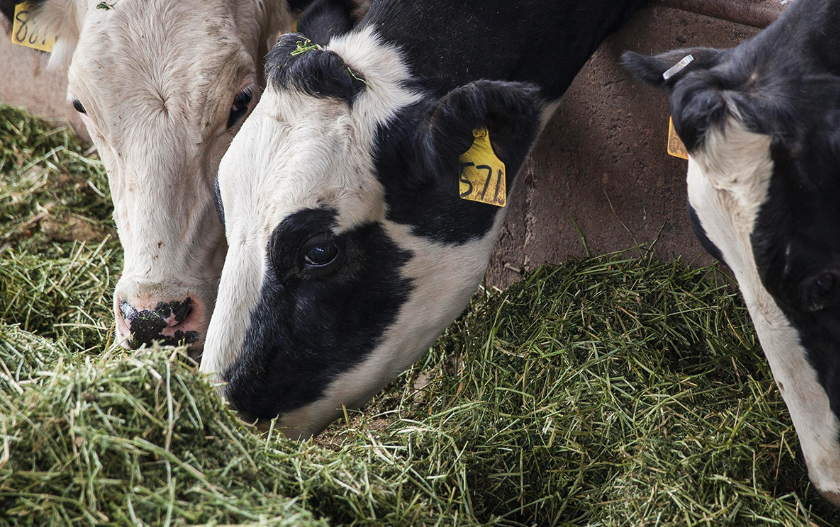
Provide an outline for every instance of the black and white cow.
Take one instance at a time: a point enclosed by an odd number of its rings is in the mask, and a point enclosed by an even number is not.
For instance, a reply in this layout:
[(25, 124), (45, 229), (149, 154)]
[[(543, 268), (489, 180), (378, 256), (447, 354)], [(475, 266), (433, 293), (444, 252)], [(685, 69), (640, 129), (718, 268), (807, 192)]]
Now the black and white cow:
[(505, 214), (505, 208), (460, 198), (461, 156), (471, 149), (475, 130), (487, 129), (494, 152), (506, 166), (508, 193), (541, 128), (567, 87), (604, 38), (625, 21), (645, 0), (538, 1), (436, 0), (426, 2), (376, 1), (357, 28), (314, 50), (302, 35), (284, 35), (267, 58), (267, 91), (222, 161), (217, 179), (217, 204), (225, 226), (229, 249), (200, 370), (217, 373), (226, 383), (223, 394), (248, 419), (280, 418), (279, 424), (291, 438), (316, 434), (339, 415), (341, 407), (359, 407), (424, 353), (444, 329), (462, 312), (483, 276)]
[[(136, 346), (158, 340), (171, 344), (184, 341), (200, 352), (212, 311), (226, 248), (224, 233), (213, 206), (213, 183), (219, 162), (239, 127), (258, 99), (264, 85), (264, 59), (278, 32), (292, 29), (294, 9), (303, 9), (308, 0), (29, 0), (33, 11), (21, 18), (27, 29), (58, 37), (49, 63), (55, 67), (69, 67), (68, 101), (81, 115), (108, 172), (120, 241), (125, 252), (124, 267), (113, 298), (118, 331), (125, 343)], [(353, 0), (318, 0), (302, 23), (317, 31), (312, 38), (327, 39), (331, 31), (346, 32), (347, 26), (331, 26), (324, 5), (335, 4), (349, 13), (358, 6)], [(11, 19), (18, 0), (0, 0), (0, 13)]]
[(692, 49), (673, 51), (652, 58), (628, 53), (624, 62), (639, 78), (671, 90), (671, 110), (676, 128), (691, 154), (688, 177), (689, 210), (696, 233), (708, 251), (733, 269), (779, 388), (790, 411), (814, 485), (830, 500), (840, 506), (840, 52), (840, 0), (797, 0), (780, 19), (756, 37), (730, 50)]

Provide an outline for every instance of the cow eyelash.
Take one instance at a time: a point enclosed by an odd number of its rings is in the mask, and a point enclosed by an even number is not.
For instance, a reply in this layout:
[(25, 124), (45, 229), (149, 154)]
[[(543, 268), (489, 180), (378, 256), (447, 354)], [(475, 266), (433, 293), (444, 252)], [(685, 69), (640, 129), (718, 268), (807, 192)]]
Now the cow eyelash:
[(227, 123), (227, 129), (231, 128), (235, 125), (247, 114), (250, 107), (250, 104), (253, 99), (254, 85), (252, 84), (241, 91), (236, 95), (233, 101)]

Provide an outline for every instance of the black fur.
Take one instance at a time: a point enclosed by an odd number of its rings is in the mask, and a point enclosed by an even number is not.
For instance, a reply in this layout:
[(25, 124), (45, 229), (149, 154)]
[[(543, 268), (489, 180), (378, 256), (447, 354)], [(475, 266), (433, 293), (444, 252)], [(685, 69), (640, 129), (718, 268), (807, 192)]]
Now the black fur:
[(566, 90), (578, 72), (604, 39), (624, 23), (646, 0), (555, 0), (548, 2), (541, 0), (479, 0), (415, 2), (397, 0), (374, 2), (362, 23), (375, 27), (385, 42), (391, 43), (401, 49), (415, 76), (423, 86), (440, 96), (458, 87), (480, 79), (526, 82), (540, 86), (544, 99), (557, 100)]
[(261, 300), (254, 310), (242, 354), (237, 362), (225, 373), (227, 398), (250, 419), (268, 419), (318, 400), (334, 378), (362, 362), (380, 341), (385, 330), (395, 319), (412, 288), (411, 282), (400, 275), (400, 268), (411, 258), (411, 253), (402, 250), (391, 241), (379, 224), (366, 224), (340, 236), (345, 253), (345, 263), (336, 273), (327, 277), (312, 278), (301, 267), (300, 249), (313, 236), (334, 232), (336, 212), (331, 210), (304, 210), (285, 219), (274, 231), (269, 249), (268, 273), (264, 280)]
[[(730, 50), (682, 50), (651, 57), (626, 53), (624, 63), (640, 79), (672, 90), (671, 109), (677, 130), (690, 152), (701, 148), (708, 129), (722, 126), (726, 118), (738, 119), (746, 129), (772, 137), (771, 154), (774, 164), (768, 195), (761, 208), (750, 240), (762, 284), (797, 331), (809, 359), (829, 397), (833, 412), (840, 417), (840, 56), (836, 53), (840, 46), (840, 0), (797, 0), (774, 24), (754, 38)], [(703, 57), (665, 84), (660, 74), (688, 53)], [(694, 214), (689, 210), (699, 238), (707, 250), (720, 260), (720, 252), (709, 241)]]
[(325, 46), (333, 37), (345, 34), (353, 28), (355, 21), (353, 17), (357, 4), (352, 0), (316, 0), (306, 9), (298, 20), (297, 31), (316, 43)]
[(312, 41), (300, 33), (282, 35), (266, 59), (266, 78), (276, 89), (287, 89), (291, 87), (314, 97), (328, 97), (346, 101), (351, 107), (355, 99), (365, 88), (365, 82), (361, 74), (352, 70), (335, 52), (318, 49), (306, 49), (313, 45)]

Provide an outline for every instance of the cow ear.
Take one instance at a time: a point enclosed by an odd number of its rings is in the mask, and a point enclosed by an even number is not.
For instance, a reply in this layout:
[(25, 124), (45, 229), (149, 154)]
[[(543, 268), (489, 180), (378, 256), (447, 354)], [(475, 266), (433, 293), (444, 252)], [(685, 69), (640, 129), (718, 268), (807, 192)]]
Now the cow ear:
[(430, 183), (438, 176), (458, 173), (461, 156), (469, 150), (474, 140), (474, 130), (487, 129), (495, 155), (505, 164), (509, 173), (516, 174), (536, 140), (540, 130), (540, 118), (544, 102), (536, 86), (524, 83), (489, 81), (477, 81), (449, 92), (433, 106), (419, 128), (415, 151), (419, 157), (410, 175), (412, 185), (419, 186)]
[(315, 0), (303, 13), (298, 21), (297, 32), (303, 34), (313, 42), (320, 45), (326, 45), (334, 37), (348, 33), (353, 27), (356, 21), (354, 13), (358, 6), (354, 0)]
[[(87, 3), (81, 0), (28, 0), (32, 10), (27, 14), (27, 23), (31, 31), (35, 31), (41, 34), (55, 37), (56, 41), (49, 60), (49, 67), (58, 68), (68, 65), (76, 47), (87, 7)], [(0, 0), (0, 11), (13, 25), (15, 8), (22, 0)]]
[(647, 56), (632, 52), (625, 52), (622, 57), (622, 64), (627, 69), (638, 79), (653, 85), (672, 89), (677, 82), (687, 74), (691, 72), (711, 68), (720, 63), (722, 55), (727, 51), (708, 48), (690, 48), (670, 51), (654, 56)]

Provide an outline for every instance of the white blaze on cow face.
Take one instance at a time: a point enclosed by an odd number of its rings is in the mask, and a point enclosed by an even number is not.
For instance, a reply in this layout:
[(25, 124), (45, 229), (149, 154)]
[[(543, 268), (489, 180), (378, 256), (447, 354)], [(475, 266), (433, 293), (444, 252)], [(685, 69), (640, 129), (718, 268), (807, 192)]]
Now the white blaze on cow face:
[[(280, 415), (278, 424), (289, 437), (308, 437), (320, 431), (340, 414), (342, 407), (359, 407), (421, 355), (465, 307), (484, 273), (505, 214), (494, 207), (486, 230), (456, 243), (418, 234), (415, 227), (395, 221), (389, 179), (405, 179), (407, 172), (381, 174), (382, 158), (394, 154), (386, 139), (413, 125), (401, 113), (422, 103), (424, 97), (408, 88), (409, 73), (397, 50), (380, 43), (370, 27), (332, 41), (327, 50), (309, 51), (313, 55), (288, 58), (295, 49), (294, 35), (284, 37), (269, 57), (268, 68), (305, 72), (299, 79), (270, 80), (262, 100), (231, 145), (219, 168), (218, 181), (229, 248), (201, 367), (227, 383), (221, 392), (248, 419), (270, 419)], [(477, 206), (457, 198), (457, 170), (451, 174), (452, 199), (460, 206)], [(336, 85), (307, 85), (310, 78), (343, 79)], [(535, 138), (539, 122), (539, 108), (533, 108), (529, 134)], [(323, 266), (311, 265), (323, 255), (337, 255)], [(321, 76), (305, 68), (333, 68)], [(400, 153), (411, 159), (418, 153), (408, 150)]]
[(689, 201), (696, 213), (708, 238), (717, 248), (735, 275), (777, 384), (788, 408), (800, 441), (812, 482), (828, 498), (840, 506), (840, 420), (832, 411), (826, 391), (819, 381), (817, 372), (808, 358), (799, 333), (780, 309), (761, 281), (753, 252), (752, 239), (760, 209), (767, 202), (774, 165), (770, 155), (771, 137), (747, 131), (737, 119), (729, 117), (723, 130), (709, 130), (702, 147), (691, 155), (687, 180)]
[(288, 27), (291, 17), (285, 0), (121, 0), (104, 9), (97, 0), (45, 0), (37, 19), (60, 35), (52, 61), (59, 62), (72, 54), (69, 66), (69, 102), (80, 112), (108, 172), (120, 240), (125, 252), (124, 268), (115, 292), (114, 303), (119, 332), (126, 344), (139, 345), (154, 340), (190, 342), (194, 351), (201, 351), (214, 302), (226, 248), (224, 233), (212, 204), (213, 180), (222, 155), (261, 91), (263, 62), (269, 36)]

